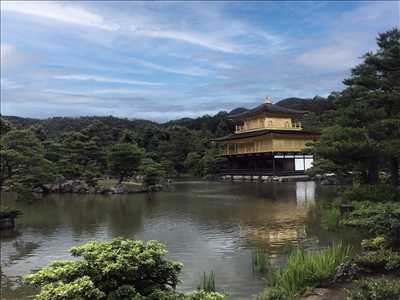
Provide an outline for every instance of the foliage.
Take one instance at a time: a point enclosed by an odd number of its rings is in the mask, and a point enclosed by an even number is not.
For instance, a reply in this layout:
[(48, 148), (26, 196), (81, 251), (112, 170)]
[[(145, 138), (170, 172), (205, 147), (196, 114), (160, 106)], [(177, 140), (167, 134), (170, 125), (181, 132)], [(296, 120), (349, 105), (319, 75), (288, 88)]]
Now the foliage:
[(253, 272), (265, 273), (270, 272), (272, 267), (271, 264), (269, 254), (264, 251), (265, 250), (259, 249), (254, 249), (252, 253), (252, 268)]
[(141, 165), (139, 169), (141, 173), (144, 177), (143, 181), (146, 186), (151, 186), (156, 184), (160, 182), (161, 178), (165, 173), (164, 169), (163, 169), (162, 165), (149, 158), (147, 158), (142, 160)]
[(332, 208), (322, 210), (321, 217), (321, 224), (324, 229), (333, 231), (338, 229), (339, 225), (340, 216), (340, 212), (338, 208), (334, 207)]
[(52, 165), (49, 161), (45, 159), (43, 146), (40, 142), (30, 130), (10, 130), (1, 137), (0, 144), (1, 167), (0, 176), (0, 189), (6, 182), (12, 190), (20, 194), (31, 192), (33, 188), (44, 183), (50, 182), (53, 178)]
[(388, 202), (380, 203), (364, 201), (365, 202), (353, 202), (355, 209), (342, 219), (341, 223), (345, 225), (359, 227), (367, 230), (374, 235), (384, 235), (389, 240), (393, 242), (398, 242), (400, 231), (400, 202)]
[[(151, 241), (146, 244), (140, 241), (133, 241), (119, 238), (108, 242), (90, 242), (81, 246), (70, 249), (71, 255), (82, 258), (78, 261), (56, 262), (25, 278), (27, 282), (42, 288), (41, 292), (36, 299), (75, 299), (79, 298), (86, 299), (104, 299), (123, 292), (134, 299), (148, 299), (140, 296), (148, 296), (156, 291), (168, 291), (174, 289), (178, 281), (178, 275), (182, 267), (181, 264), (167, 261), (163, 258), (167, 253), (163, 245), (155, 241)], [(93, 295), (93, 297), (86, 298), (86, 295)], [(66, 298), (61, 298), (64, 293)]]
[(143, 150), (133, 144), (124, 143), (122, 144), (117, 144), (110, 147), (107, 158), (109, 169), (112, 174), (119, 177), (120, 184), (126, 176), (133, 176), (138, 169), (141, 159), (143, 155)]
[(228, 300), (228, 297), (225, 295), (215, 292), (207, 292), (203, 290), (198, 290), (189, 295), (186, 296), (185, 300)]
[(349, 201), (370, 201), (381, 202), (400, 201), (400, 191), (396, 188), (390, 185), (378, 184), (380, 185), (364, 185), (354, 186), (350, 189), (346, 190), (343, 194), (344, 198)]
[(77, 299), (102, 300), (118, 300), (122, 299), (139, 300), (227, 300), (227, 296), (214, 292), (210, 292), (203, 290), (186, 295), (174, 290), (179, 281), (178, 276), (182, 268), (182, 264), (165, 260), (164, 258), (167, 253), (164, 246), (156, 241), (150, 241), (146, 244), (141, 241), (134, 241), (126, 239), (118, 238), (108, 242), (91, 242), (70, 249), (71, 255), (82, 259), (70, 261), (55, 261), (48, 266), (24, 278), (27, 283), (41, 288), (40, 292), (35, 299), (40, 300), (73, 300)]
[(378, 181), (378, 174), (380, 170), (388, 170), (391, 175), (392, 186), (398, 185), (400, 150), (400, 104), (399, 100), (400, 79), (398, 70), (400, 66), (400, 30), (396, 28), (379, 35), (377, 39), (378, 49), (373, 53), (367, 53), (363, 58), (363, 62), (354, 68), (349, 79), (343, 80), (346, 87), (342, 92), (333, 95), (334, 112), (332, 126), (323, 129), (320, 140), (314, 144), (312, 150), (317, 158), (327, 160), (336, 165), (344, 172), (360, 172), (363, 176), (363, 181), (373, 184)]
[(339, 265), (347, 260), (350, 254), (350, 249), (341, 244), (337, 244), (325, 249), (313, 252), (307, 252), (303, 249), (297, 249), (291, 252), (289, 256), (285, 267), (275, 272), (272, 287), (263, 292), (258, 298), (260, 300), (293, 299), (307, 289), (307, 288), (316, 286), (322, 282), (327, 280), (335, 274), (336, 269)]
[(371, 251), (363, 255), (360, 255), (355, 258), (354, 261), (359, 267), (366, 269), (370, 271), (378, 272), (387, 271), (400, 271), (400, 254), (390, 249), (380, 249), (377, 251)]
[(214, 292), (216, 291), (215, 282), (215, 274), (212, 270), (210, 273), (211, 274), (206, 274), (206, 272), (203, 273), (203, 276), (202, 276), (200, 285), (198, 286), (198, 290), (202, 290), (208, 292)]
[(400, 299), (400, 281), (396, 280), (380, 279), (365, 279), (357, 282), (355, 288), (350, 289), (346, 290), (348, 300), (396, 300)]
[(364, 250), (373, 251), (379, 250), (380, 249), (384, 249), (388, 247), (388, 242), (385, 236), (380, 235), (370, 239), (363, 239), (361, 245)]

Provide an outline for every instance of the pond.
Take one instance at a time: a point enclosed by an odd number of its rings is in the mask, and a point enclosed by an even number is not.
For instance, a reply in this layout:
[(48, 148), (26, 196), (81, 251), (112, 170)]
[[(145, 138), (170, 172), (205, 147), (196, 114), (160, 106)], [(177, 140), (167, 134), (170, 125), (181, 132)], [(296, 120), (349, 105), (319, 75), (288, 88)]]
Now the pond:
[(33, 289), (18, 285), (19, 277), (48, 264), (52, 260), (70, 259), (68, 249), (91, 240), (105, 241), (115, 237), (148, 240), (159, 240), (167, 246), (169, 259), (182, 262), (184, 266), (179, 287), (181, 291), (191, 291), (197, 287), (203, 272), (215, 272), (217, 290), (228, 293), (231, 299), (250, 299), (252, 295), (259, 293), (266, 284), (263, 276), (252, 271), (252, 252), (258, 249), (263, 249), (271, 255), (273, 263), (279, 265), (283, 260), (289, 244), (299, 244), (308, 249), (314, 249), (326, 246), (333, 241), (342, 241), (357, 248), (361, 238), (357, 232), (346, 230), (330, 232), (324, 229), (319, 218), (319, 204), (324, 201), (332, 201), (336, 196), (336, 188), (320, 186), (312, 182), (268, 183), (220, 182), (179, 182), (172, 185), (162, 192), (150, 195), (140, 194), (106, 196), (94, 195), (74, 195), (70, 194), (46, 196), (32, 204), (15, 201), (11, 194), (2, 194), (2, 207), (21, 209), (24, 213), (17, 221), (17, 231), (11, 232), (2, 231), (1, 244), (2, 299), (28, 299), (35, 293)]

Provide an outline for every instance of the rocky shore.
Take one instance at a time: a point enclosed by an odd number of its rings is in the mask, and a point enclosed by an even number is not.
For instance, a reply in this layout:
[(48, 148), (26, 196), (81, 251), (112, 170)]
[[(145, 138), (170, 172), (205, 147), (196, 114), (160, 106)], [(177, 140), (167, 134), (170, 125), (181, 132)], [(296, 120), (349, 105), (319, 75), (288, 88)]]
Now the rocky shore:
[[(154, 192), (162, 190), (163, 186), (162, 184), (158, 184), (150, 186), (146, 186), (140, 182), (132, 181), (126, 181), (119, 183), (115, 180), (98, 180), (95, 185), (89, 185), (86, 181), (82, 180), (64, 180), (53, 184), (44, 184), (36, 187), (31, 191), (34, 193), (41, 194), (54, 193), (58, 193), (62, 194), (66, 193), (83, 194), (100, 194), (105, 195), (122, 194), (145, 193), (150, 192)], [(2, 190), (7, 191), (7, 186)]]

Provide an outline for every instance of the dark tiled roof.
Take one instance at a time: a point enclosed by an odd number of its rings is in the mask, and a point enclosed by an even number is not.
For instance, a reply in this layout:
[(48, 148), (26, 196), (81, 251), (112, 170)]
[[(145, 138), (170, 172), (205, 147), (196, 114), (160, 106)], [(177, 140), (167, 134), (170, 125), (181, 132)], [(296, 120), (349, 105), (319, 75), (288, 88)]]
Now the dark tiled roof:
[(276, 130), (266, 129), (264, 130), (259, 130), (255, 131), (232, 134), (222, 137), (213, 139), (213, 141), (220, 142), (220, 141), (224, 141), (240, 139), (253, 137), (264, 136), (264, 135), (277, 136), (294, 137), (292, 136), (302, 137), (306, 137), (315, 138), (319, 137), (319, 133), (312, 132), (300, 130)]
[(268, 103), (264, 103), (254, 108), (237, 114), (233, 114), (229, 115), (230, 118), (235, 119), (239, 119), (243, 118), (257, 114), (264, 112), (267, 112), (275, 114), (292, 115), (299, 115), (307, 113), (309, 111), (300, 110), (296, 110), (283, 107), (275, 104)]

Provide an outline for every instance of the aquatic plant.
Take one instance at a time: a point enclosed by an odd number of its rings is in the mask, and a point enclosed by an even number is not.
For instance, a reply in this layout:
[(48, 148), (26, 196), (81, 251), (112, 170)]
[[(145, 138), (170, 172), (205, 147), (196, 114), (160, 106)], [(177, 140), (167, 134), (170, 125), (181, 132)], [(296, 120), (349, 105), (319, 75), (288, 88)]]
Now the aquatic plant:
[(322, 209), (321, 218), (321, 224), (324, 229), (332, 231), (338, 229), (339, 225), (340, 216), (340, 210), (335, 207), (332, 208), (323, 210)]
[(252, 251), (252, 268), (253, 272), (263, 273), (263, 274), (268, 272), (271, 271), (271, 265), (270, 258), (269, 254), (265, 251), (261, 249), (256, 249)]
[(350, 248), (339, 243), (322, 250), (309, 252), (300, 248), (295, 250), (289, 255), (286, 266), (279, 270), (275, 271), (273, 278), (272, 288), (268, 288), (256, 299), (261, 300), (270, 300), (293, 299), (307, 289), (316, 286), (329, 279), (335, 274), (336, 268), (348, 258), (350, 254)]
[(214, 292), (216, 291), (215, 282), (215, 274), (212, 270), (209, 275), (205, 273), (207, 272), (203, 272), (203, 277), (202, 275), (201, 281), (198, 287), (198, 290), (203, 290), (207, 292)]

